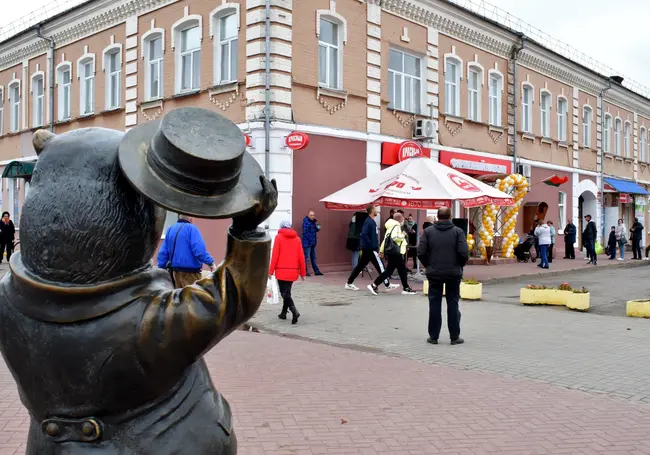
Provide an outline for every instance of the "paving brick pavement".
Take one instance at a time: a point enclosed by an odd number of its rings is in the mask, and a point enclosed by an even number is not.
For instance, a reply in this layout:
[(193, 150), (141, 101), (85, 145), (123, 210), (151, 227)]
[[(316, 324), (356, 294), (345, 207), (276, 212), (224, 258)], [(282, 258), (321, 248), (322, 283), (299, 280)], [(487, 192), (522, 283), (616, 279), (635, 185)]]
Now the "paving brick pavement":
[[(371, 455), (376, 454), (411, 455), (543, 455), (579, 454), (638, 455), (650, 453), (650, 405), (561, 389), (529, 381), (510, 379), (487, 373), (465, 371), (408, 360), (371, 354), (263, 334), (236, 332), (206, 356), (215, 383), (233, 406), (240, 455)], [(4, 365), (0, 363), (0, 454), (23, 454), (27, 415), (20, 405), (15, 387)]]
[[(424, 295), (404, 296), (383, 291), (379, 297), (371, 297), (367, 291), (351, 292), (317, 279), (295, 284), (294, 299), (302, 314), (299, 323), (294, 326), (277, 318), (278, 307), (264, 304), (252, 322), (262, 330), (334, 344), (376, 351), (429, 363), (495, 373), (511, 377), (538, 381), (561, 387), (608, 395), (636, 401), (650, 401), (650, 321), (637, 319), (571, 312), (563, 308), (520, 306), (515, 298), (521, 285), (513, 284), (485, 286), (486, 301), (461, 303), (463, 335), (466, 345), (452, 348), (447, 345), (432, 346), (424, 342), (427, 336), (428, 302)], [(650, 280), (644, 279), (645, 267), (597, 272), (589, 280), (601, 283), (591, 291), (596, 302), (615, 296), (620, 300), (650, 295)], [(566, 278), (576, 287), (588, 276), (583, 274), (574, 280), (568, 275), (551, 279), (557, 284)], [(359, 279), (358, 286), (365, 286), (369, 280)], [(448, 336), (444, 327), (441, 340)]]

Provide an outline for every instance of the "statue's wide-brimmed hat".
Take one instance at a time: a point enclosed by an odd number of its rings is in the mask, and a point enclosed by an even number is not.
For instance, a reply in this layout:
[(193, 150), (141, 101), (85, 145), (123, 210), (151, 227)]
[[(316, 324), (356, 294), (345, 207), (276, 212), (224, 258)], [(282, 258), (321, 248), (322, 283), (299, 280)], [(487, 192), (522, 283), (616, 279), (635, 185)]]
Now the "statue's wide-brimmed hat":
[(127, 132), (119, 146), (119, 162), (123, 173), (128, 180), (141, 194), (163, 208), (174, 212), (206, 218), (231, 218), (249, 211), (261, 197), (263, 192), (260, 177), (263, 173), (259, 164), (245, 149), (245, 139), (241, 131), (234, 123), (215, 112), (199, 108), (180, 108), (171, 111), (161, 120), (146, 123)]

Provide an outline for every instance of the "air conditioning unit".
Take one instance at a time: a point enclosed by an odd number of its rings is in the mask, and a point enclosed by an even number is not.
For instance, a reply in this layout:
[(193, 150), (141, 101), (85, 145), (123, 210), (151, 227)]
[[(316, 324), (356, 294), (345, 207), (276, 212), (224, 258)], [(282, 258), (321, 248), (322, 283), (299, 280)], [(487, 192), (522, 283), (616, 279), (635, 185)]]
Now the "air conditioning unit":
[(436, 133), (436, 126), (434, 121), (429, 119), (419, 119), (414, 122), (413, 139), (421, 140), (426, 139), (435, 139), (437, 134)]
[(531, 183), (531, 165), (524, 164), (521, 164), (517, 165), (517, 173), (524, 176), (527, 179), (528, 183), (527, 191), (529, 192), (530, 191)]

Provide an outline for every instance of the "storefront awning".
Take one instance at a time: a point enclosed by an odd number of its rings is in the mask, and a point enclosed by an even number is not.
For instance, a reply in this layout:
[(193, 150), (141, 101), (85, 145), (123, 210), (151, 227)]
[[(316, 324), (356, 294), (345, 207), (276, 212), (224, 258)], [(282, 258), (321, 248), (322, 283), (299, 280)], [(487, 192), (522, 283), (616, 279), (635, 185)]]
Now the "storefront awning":
[(32, 175), (36, 162), (34, 161), (12, 161), (6, 165), (2, 174), (2, 178), (23, 178), (30, 179)]
[(604, 178), (605, 182), (612, 186), (616, 191), (620, 193), (624, 193), (642, 195), (646, 195), (650, 194), (649, 192), (635, 182), (610, 178)]

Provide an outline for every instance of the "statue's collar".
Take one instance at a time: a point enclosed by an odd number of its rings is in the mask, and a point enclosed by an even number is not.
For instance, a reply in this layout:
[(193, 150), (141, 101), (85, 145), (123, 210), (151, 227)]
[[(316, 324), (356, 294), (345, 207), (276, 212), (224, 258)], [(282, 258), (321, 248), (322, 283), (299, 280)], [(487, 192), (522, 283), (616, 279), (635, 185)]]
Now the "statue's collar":
[(165, 289), (171, 289), (171, 281), (167, 272), (150, 266), (118, 279), (94, 285), (66, 285), (42, 280), (27, 270), (23, 263), (19, 252), (12, 255), (10, 262), (11, 272), (3, 279), (1, 289), (6, 299), (19, 311), (32, 318), (48, 322), (69, 323), (96, 318), (117, 310), (138, 298)]

